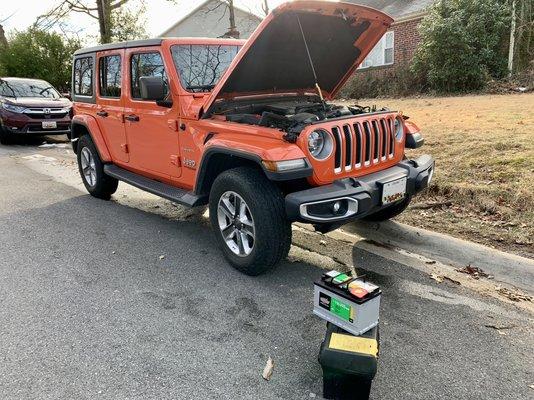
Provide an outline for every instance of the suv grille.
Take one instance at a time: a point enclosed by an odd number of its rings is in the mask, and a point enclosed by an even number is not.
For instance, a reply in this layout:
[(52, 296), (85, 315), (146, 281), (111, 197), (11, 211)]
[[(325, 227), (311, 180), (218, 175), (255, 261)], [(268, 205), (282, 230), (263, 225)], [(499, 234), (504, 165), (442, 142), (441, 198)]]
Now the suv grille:
[(370, 118), (356, 122), (346, 123), (330, 128), (335, 141), (334, 172), (338, 174), (344, 171), (349, 171), (371, 165), (375, 165), (393, 158), (395, 155), (395, 143), (394, 120), (394, 116), (380, 116), (382, 117)]
[(66, 117), (67, 113), (64, 108), (48, 108), (45, 114), (45, 108), (28, 108), (24, 113), (31, 118), (38, 119), (60, 119)]

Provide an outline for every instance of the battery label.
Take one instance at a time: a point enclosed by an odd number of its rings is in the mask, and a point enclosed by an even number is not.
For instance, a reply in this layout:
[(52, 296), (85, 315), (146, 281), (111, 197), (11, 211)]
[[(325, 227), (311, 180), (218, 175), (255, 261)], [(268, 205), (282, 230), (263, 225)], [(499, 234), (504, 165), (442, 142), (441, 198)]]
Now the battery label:
[(339, 317), (345, 320), (350, 321), (351, 319), (351, 306), (348, 305), (334, 298), (331, 299), (331, 304), (330, 311)]

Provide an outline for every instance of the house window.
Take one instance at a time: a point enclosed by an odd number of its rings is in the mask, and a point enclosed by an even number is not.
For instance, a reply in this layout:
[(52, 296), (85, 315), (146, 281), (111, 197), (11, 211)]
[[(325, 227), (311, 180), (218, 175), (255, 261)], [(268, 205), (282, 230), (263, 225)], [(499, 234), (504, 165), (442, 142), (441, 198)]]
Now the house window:
[(394, 63), (394, 31), (388, 31), (384, 35), (367, 56), (361, 64), (359, 68), (377, 67), (378, 66), (390, 65)]
[(100, 58), (99, 67), (100, 89), (100, 95), (103, 97), (109, 97), (120, 98), (121, 94), (121, 55), (113, 55)]
[(85, 57), (76, 59), (74, 65), (74, 94), (80, 96), (87, 96), (89, 97), (93, 95), (93, 57)]

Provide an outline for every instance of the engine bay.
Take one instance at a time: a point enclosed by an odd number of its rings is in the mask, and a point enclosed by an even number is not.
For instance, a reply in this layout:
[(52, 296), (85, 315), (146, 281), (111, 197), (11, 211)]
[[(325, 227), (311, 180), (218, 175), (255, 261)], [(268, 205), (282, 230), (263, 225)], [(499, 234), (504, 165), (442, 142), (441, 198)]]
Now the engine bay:
[(289, 101), (285, 100), (269, 102), (260, 102), (252, 104), (237, 104), (215, 113), (225, 117), (226, 121), (260, 126), (278, 129), (286, 133), (284, 139), (290, 142), (295, 142), (302, 130), (307, 126), (321, 121), (325, 121), (338, 118), (347, 117), (380, 111), (389, 111), (385, 109), (376, 110), (376, 106), (358, 106), (360, 105), (347, 106), (328, 103), (319, 99), (306, 99)]

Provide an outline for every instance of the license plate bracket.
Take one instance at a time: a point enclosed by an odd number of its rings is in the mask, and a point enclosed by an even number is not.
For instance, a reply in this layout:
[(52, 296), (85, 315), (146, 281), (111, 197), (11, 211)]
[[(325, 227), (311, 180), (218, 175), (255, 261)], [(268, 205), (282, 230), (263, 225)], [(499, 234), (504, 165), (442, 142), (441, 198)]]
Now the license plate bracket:
[(407, 177), (403, 177), (401, 178), (395, 179), (388, 182), (384, 182), (382, 186), (382, 205), (386, 205), (403, 199), (406, 195)]

